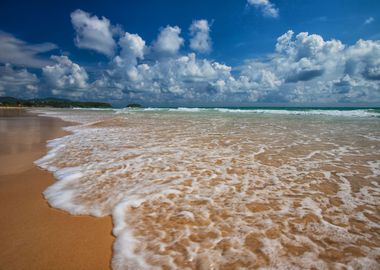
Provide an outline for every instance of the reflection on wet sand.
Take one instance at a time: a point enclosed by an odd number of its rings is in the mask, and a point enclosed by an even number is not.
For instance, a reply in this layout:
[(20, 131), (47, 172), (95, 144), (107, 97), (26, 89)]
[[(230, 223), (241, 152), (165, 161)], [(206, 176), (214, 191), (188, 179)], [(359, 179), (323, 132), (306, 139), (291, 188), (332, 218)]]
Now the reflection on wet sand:
[(24, 162), (27, 160), (35, 160), (44, 154), (45, 143), (47, 139), (52, 137), (53, 133), (60, 125), (53, 119), (47, 117), (39, 118), (27, 113), (25, 109), (14, 109), (4, 108), (0, 110), (0, 137), (2, 141), (0, 145), (0, 172), (3, 174), (11, 174), (17, 172), (21, 172), (30, 168), (34, 165), (29, 162)]
[(67, 124), (60, 120), (46, 117), (40, 117), (28, 113), (22, 109), (0, 108), (0, 244), (0, 269), (26, 269), (30, 270), (51, 269), (59, 270), (76, 269), (108, 269), (110, 265), (111, 252), (113, 239), (111, 235), (112, 223), (110, 218), (77, 217), (49, 207), (42, 195), (43, 190), (54, 182), (53, 175), (36, 167), (33, 162), (38, 158), (46, 154), (46, 140), (66, 135), (62, 128)]

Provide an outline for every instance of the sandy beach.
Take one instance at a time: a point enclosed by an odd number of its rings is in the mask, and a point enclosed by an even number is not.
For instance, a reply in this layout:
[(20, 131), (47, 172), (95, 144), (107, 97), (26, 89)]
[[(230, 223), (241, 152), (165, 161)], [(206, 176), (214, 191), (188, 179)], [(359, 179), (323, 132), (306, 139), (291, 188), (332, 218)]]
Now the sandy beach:
[(21, 109), (0, 109), (0, 240), (0, 268), (9, 270), (16, 269), (109, 269), (112, 252), (112, 243), (114, 239), (111, 233), (112, 227), (111, 217), (97, 218), (86, 216), (73, 216), (62, 211), (51, 208), (42, 196), (42, 192), (55, 181), (52, 174), (37, 167), (33, 162), (46, 153), (46, 141), (67, 134), (62, 129), (67, 123), (55, 118), (41, 117), (28, 113)]

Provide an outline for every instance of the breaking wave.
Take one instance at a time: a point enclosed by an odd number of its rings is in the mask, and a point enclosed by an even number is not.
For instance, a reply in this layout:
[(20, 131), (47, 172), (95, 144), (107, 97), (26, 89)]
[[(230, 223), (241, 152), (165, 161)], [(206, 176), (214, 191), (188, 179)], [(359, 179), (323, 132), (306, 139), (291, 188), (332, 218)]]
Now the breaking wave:
[(150, 108), (136, 109), (121, 109), (115, 110), (119, 113), (124, 113), (139, 112), (143, 111), (148, 112), (154, 112), (191, 113), (197, 112), (202, 113), (213, 113), (211, 112), (250, 114), (268, 114), (291, 115), (316, 115), (352, 117), (380, 117), (380, 109), (341, 109), (337, 108), (333, 109), (316, 109), (300, 108), (266, 109), (244, 108), (241, 109), (237, 108), (189, 108), (185, 107), (173, 108), (158, 108), (148, 107)]

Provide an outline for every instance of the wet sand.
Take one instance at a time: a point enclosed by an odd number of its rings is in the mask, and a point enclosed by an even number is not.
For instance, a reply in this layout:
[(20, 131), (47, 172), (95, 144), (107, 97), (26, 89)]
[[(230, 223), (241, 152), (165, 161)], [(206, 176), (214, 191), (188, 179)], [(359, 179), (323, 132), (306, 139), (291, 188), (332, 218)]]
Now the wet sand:
[(43, 198), (42, 193), (46, 187), (52, 184), (55, 180), (52, 174), (37, 167), (32, 163), (46, 153), (46, 141), (67, 134), (62, 129), (67, 123), (54, 118), (42, 117), (27, 113), (21, 109), (0, 109), (0, 248), (0, 269), (12, 270), (31, 269), (109, 269), (112, 252), (112, 243), (114, 239), (111, 233), (112, 227), (112, 221), (110, 217), (102, 218), (96, 218), (85, 216), (72, 216), (64, 212), (51, 208)]
[(56, 142), (50, 153), (56, 150), (56, 154), (39, 162), (42, 167), (54, 171), (67, 169), (60, 177), (60, 183), (48, 189), (46, 193), (48, 200), (56, 207), (74, 213), (105, 215), (113, 214), (115, 241), (112, 266), (115, 270), (134, 269), (144, 270), (159, 269), (341, 269), (380, 270), (379, 204), (380, 200), (380, 123), (377, 118), (367, 117), (360, 118), (350, 117), (210, 112), (134, 111), (133, 113), (120, 111), (75, 110), (53, 111), (44, 113), (58, 116), (62, 119), (85, 123), (79, 128), (73, 128), (73, 134)]

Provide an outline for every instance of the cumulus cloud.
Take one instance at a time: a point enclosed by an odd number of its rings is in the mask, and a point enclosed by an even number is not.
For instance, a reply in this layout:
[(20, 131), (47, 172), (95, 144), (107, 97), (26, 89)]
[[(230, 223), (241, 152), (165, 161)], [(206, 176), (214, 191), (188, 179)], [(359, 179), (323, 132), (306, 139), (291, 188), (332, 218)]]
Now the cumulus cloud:
[(96, 15), (92, 16), (88, 13), (79, 9), (71, 13), (71, 21), (73, 25), (76, 32), (75, 43), (77, 47), (82, 48), (91, 49), (110, 57), (114, 55), (116, 44), (113, 38), (113, 28), (109, 20), (105, 17), (99, 18)]
[[(144, 103), (197, 105), (228, 104), (248, 104), (254, 102), (327, 103), (380, 102), (380, 41), (360, 40), (351, 45), (346, 45), (336, 39), (325, 40), (322, 36), (305, 32), (295, 33), (291, 30), (278, 37), (277, 41), (272, 53), (255, 59), (246, 59), (240, 66), (232, 67), (220, 62), (201, 57), (198, 53), (208, 53), (211, 49), (210, 26), (207, 20), (194, 20), (189, 28), (190, 35), (189, 46), (194, 52), (183, 54), (180, 49), (184, 44), (184, 40), (181, 36), (181, 29), (177, 26), (168, 26), (161, 28), (156, 39), (149, 45), (140, 35), (124, 32), (119, 29), (117, 43), (113, 36), (114, 26), (104, 17), (100, 19), (80, 10), (72, 12), (72, 20), (77, 33), (76, 44), (80, 47), (95, 50), (109, 56), (109, 61), (92, 68), (90, 77), (85, 68), (72, 61), (66, 56), (52, 56), (50, 60), (38, 58), (38, 53), (45, 52), (54, 46), (47, 44), (29, 45), (8, 34), (3, 36), (5, 41), (0, 44), (6, 52), (19, 52), (25, 50), (25, 58), (31, 67), (42, 66), (42, 79), (24, 69), (16, 68), (9, 65), (0, 66), (0, 95), (15, 93), (33, 94), (48, 88), (50, 93), (73, 98), (121, 100), (131, 100)], [(268, 0), (251, 0), (252, 5), (256, 4), (262, 10), (271, 8), (278, 11)], [(6, 57), (0, 50), (0, 60), (4, 62), (1, 57)]]
[(210, 27), (208, 21), (203, 19), (204, 20), (197, 20), (193, 21), (189, 29), (191, 38), (190, 41), (190, 48), (195, 51), (202, 53), (206, 53), (210, 52), (212, 47), (212, 43), (210, 35)]
[[(290, 30), (279, 37), (273, 53), (264, 58), (247, 60), (242, 66), (234, 68), (212, 60), (200, 58), (194, 53), (182, 55), (176, 50), (164, 57), (155, 58), (155, 54), (149, 51), (145, 41), (136, 34), (125, 33), (119, 41), (120, 48), (120, 54), (114, 57), (110, 65), (101, 78), (92, 83), (91, 87), (95, 93), (115, 93), (114, 97), (122, 97), (141, 101), (162, 102), (173, 101), (176, 105), (180, 102), (193, 102), (197, 103), (205, 101), (211, 103), (238, 102), (289, 102), (293, 103), (308, 102), (368, 102), (380, 99), (379, 84), (379, 64), (380, 54), (379, 41), (367, 41), (361, 40), (352, 46), (348, 46), (337, 40), (325, 40), (319, 35), (303, 32), (296, 34)], [(153, 43), (152, 48), (158, 43)]]
[(58, 95), (77, 96), (81, 96), (88, 88), (88, 75), (85, 69), (77, 64), (73, 62), (66, 56), (54, 56), (50, 57), (57, 63), (56, 64), (47, 66), (42, 69), (45, 78), (48, 84), (52, 89), (52, 93)]
[(348, 48), (346, 52), (346, 56), (347, 60), (345, 64), (345, 71), (348, 75), (353, 76), (361, 76), (368, 80), (380, 81), (380, 41), (363, 40), (359, 40), (356, 44)]
[(33, 97), (38, 94), (39, 86), (39, 80), (36, 75), (27, 71), (27, 69), (17, 69), (8, 63), (4, 65), (0, 65), (0, 96), (15, 96), (25, 98), (29, 98)]
[(184, 43), (184, 39), (180, 36), (181, 30), (178, 26), (174, 26), (174, 27), (168, 25), (164, 28), (161, 29), (157, 39), (154, 44), (154, 48), (157, 52), (167, 54), (176, 54)]
[(258, 9), (262, 12), (263, 16), (268, 17), (277, 18), (279, 15), (279, 9), (274, 6), (276, 5), (272, 4), (269, 0), (247, 0), (248, 4), (253, 6)]
[[(181, 100), (206, 100), (221, 101), (229, 95), (237, 95), (243, 99), (248, 98), (253, 101), (257, 100), (266, 93), (276, 88), (282, 82), (270, 69), (260, 70), (253, 74), (243, 73), (239, 76), (232, 76), (232, 68), (224, 64), (206, 59), (199, 59), (195, 53), (184, 55), (178, 53), (185, 40), (180, 36), (182, 30), (177, 26), (166, 26), (160, 30), (157, 38), (149, 47), (138, 34), (122, 33), (118, 43), (119, 53), (112, 58), (107, 69), (91, 83), (87, 84), (93, 94), (104, 96), (100, 93), (105, 93), (114, 98), (130, 97), (154, 100), (158, 102), (166, 99)], [(206, 53), (211, 50), (212, 43), (209, 35), (210, 27), (207, 20), (194, 20), (189, 28), (190, 34), (190, 48), (196, 52)], [(56, 89), (70, 88), (74, 89), (73, 85), (69, 86), (67, 77), (60, 75), (50, 81), (50, 85), (54, 87), (56, 93), (62, 93)], [(45, 76), (49, 82), (49, 76)], [(51, 74), (60, 73), (55, 71)]]
[(144, 59), (144, 56), (146, 49), (145, 41), (138, 35), (136, 34), (125, 33), (119, 40), (119, 44), (121, 48), (120, 54), (113, 59), (113, 63), (117, 68), (112, 72), (116, 71), (125, 73), (130, 80), (136, 80), (138, 75), (137, 71), (135, 66), (137, 65), (139, 58), (140, 60)]
[(274, 53), (269, 56), (265, 61), (261, 60), (248, 60), (241, 68), (241, 74), (247, 77), (250, 81), (255, 83), (257, 88), (275, 91), (278, 89), (287, 87), (287, 85), (302, 82), (308, 82), (320, 78), (326, 74), (327, 77), (331, 76), (335, 78), (338, 64), (342, 65), (344, 60), (341, 54), (345, 47), (340, 41), (333, 40), (325, 41), (321, 36), (302, 32), (294, 37), (294, 32), (290, 30), (278, 38)]
[(138, 58), (143, 59), (145, 50), (146, 49), (145, 42), (139, 35), (135, 34), (125, 33), (123, 37), (120, 38), (119, 43), (119, 44), (121, 48), (121, 52), (120, 54), (122, 58), (127, 59), (134, 59)]
[[(219, 79), (229, 78), (231, 67), (216, 62), (203, 59), (198, 59), (194, 53), (186, 55), (160, 59), (160, 60), (153, 63), (140, 63), (128, 69), (121, 65), (114, 66), (107, 73), (112, 79), (111, 81), (118, 80), (125, 92), (138, 92), (145, 93), (149, 92), (158, 94), (163, 93), (170, 93), (174, 95), (192, 95), (192, 92), (203, 91), (207, 91), (213, 82)], [(125, 72), (129, 70), (133, 70), (134, 76)]]
[(40, 56), (40, 54), (45, 53), (57, 48), (55, 44), (51, 43), (31, 44), (17, 38), (10, 34), (0, 31), (0, 63), (4, 64), (9, 63), (13, 65), (25, 67), (39, 68), (51, 63), (49, 59)]
[(308, 81), (312, 79), (320, 76), (327, 70), (335, 69), (337, 63), (342, 59), (339, 53), (344, 49), (344, 45), (339, 41), (336, 40), (324, 41), (322, 37), (314, 34), (310, 35), (306, 32), (300, 32), (293, 41), (294, 31), (289, 31), (278, 38), (278, 41), (276, 45), (276, 52), (278, 53), (272, 64), (273, 64), (276, 69), (277, 73), (281, 73), (281, 76), (288, 82)]
[[(296, 35), (290, 30), (278, 38), (274, 53), (270, 54), (267, 58), (248, 60), (240, 67), (241, 75), (246, 76), (251, 85), (256, 81), (258, 89), (268, 89), (258, 97), (262, 100), (280, 100), (285, 102), (300, 103), (308, 102), (313, 103), (330, 103), (371, 102), (380, 100), (380, 41), (360, 40), (353, 45), (348, 46), (337, 40), (325, 40), (319, 35), (302, 32)], [(258, 80), (259, 73), (267, 75)]]

